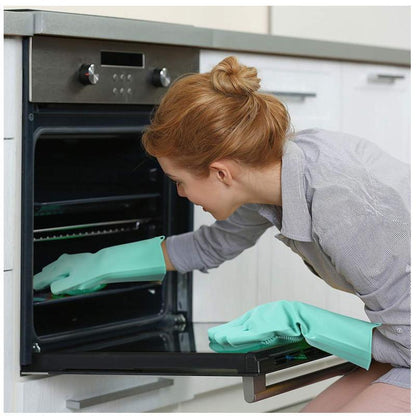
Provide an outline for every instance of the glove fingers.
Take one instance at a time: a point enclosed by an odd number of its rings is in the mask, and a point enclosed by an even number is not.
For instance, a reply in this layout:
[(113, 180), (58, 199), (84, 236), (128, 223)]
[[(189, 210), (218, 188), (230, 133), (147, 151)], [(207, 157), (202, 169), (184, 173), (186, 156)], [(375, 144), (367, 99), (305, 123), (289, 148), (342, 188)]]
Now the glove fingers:
[(33, 286), (34, 290), (40, 290), (45, 288), (51, 284), (54, 280), (61, 279), (69, 275), (70, 269), (68, 259), (70, 256), (67, 254), (62, 254), (58, 259), (51, 263), (45, 266), (40, 273), (35, 274), (33, 280)]
[(53, 281), (50, 286), (52, 294), (62, 294), (68, 292), (66, 291), (77, 289), (78, 284), (72, 277), (67, 275), (65, 278)]
[(63, 279), (57, 280), (51, 283), (51, 292), (54, 294), (78, 294), (92, 292), (103, 288), (106, 285), (100, 284), (101, 279), (94, 276), (86, 281), (82, 278), (76, 275), (67, 276)]
[(242, 326), (237, 326), (239, 327), (235, 327), (223, 328), (211, 336), (210, 339), (215, 342), (222, 345), (230, 344), (229, 339), (234, 335), (232, 334), (237, 334), (242, 332), (244, 330)]
[(37, 291), (43, 289), (47, 287), (54, 281), (55, 281), (66, 278), (69, 274), (70, 273), (64, 273), (56, 275), (56, 274), (45, 273), (44, 271), (43, 271), (35, 275), (34, 276), (33, 285), (33, 289)]
[(274, 332), (262, 332), (264, 333), (253, 331), (235, 331), (230, 333), (227, 339), (230, 344), (234, 346), (250, 343), (259, 343), (267, 340), (274, 336)]
[(214, 339), (217, 333), (222, 333), (236, 327), (244, 326), (247, 321), (250, 317), (251, 316), (251, 312), (249, 311), (243, 315), (227, 323), (216, 326), (208, 329), (208, 335), (210, 339)]

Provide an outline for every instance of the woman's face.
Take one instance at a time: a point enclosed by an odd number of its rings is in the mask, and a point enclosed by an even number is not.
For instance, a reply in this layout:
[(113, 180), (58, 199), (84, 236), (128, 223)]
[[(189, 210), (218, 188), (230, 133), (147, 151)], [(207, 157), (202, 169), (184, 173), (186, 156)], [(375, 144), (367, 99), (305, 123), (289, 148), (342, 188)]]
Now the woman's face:
[(167, 176), (176, 183), (178, 195), (186, 198), (196, 205), (201, 206), (203, 210), (208, 212), (218, 220), (223, 220), (229, 217), (241, 204), (237, 203), (233, 190), (228, 181), (223, 178), (228, 174), (215, 167), (210, 168), (210, 173), (208, 177), (202, 177), (196, 176), (189, 171), (176, 165), (168, 157), (159, 157), (158, 162)]

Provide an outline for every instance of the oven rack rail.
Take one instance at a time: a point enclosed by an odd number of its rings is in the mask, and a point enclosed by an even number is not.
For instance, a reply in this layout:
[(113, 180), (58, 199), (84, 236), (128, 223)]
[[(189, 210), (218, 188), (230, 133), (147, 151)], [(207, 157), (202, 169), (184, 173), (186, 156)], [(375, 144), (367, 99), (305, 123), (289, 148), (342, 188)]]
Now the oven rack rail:
[(92, 223), (49, 228), (35, 229), (33, 242), (41, 242), (70, 239), (99, 236), (111, 234), (117, 234), (125, 232), (136, 231), (140, 229), (144, 225), (149, 225), (156, 219), (148, 217), (149, 218), (141, 218), (118, 221), (112, 221)]
[(157, 192), (152, 193), (135, 194), (127, 195), (123, 195), (100, 197), (95, 197), (76, 199), (71, 199), (51, 201), (34, 201), (35, 215), (39, 215), (36, 211), (47, 208), (56, 208), (74, 205), (84, 205), (108, 203), (114, 203), (126, 201), (143, 200), (151, 199), (156, 198), (160, 198), (161, 194)]

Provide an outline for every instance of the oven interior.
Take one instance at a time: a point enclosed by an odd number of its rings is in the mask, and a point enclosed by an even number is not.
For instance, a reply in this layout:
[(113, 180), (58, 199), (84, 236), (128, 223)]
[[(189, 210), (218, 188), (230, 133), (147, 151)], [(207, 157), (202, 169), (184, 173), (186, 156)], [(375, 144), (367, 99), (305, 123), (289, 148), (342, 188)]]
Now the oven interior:
[[(57, 259), (63, 253), (95, 252), (106, 247), (145, 239), (160, 235), (168, 235), (171, 231), (172, 216), (175, 212), (175, 191), (161, 170), (156, 161), (147, 156), (141, 147), (141, 131), (117, 133), (94, 132), (94, 128), (88, 133), (58, 133), (56, 129), (51, 132), (44, 132), (37, 137), (34, 148), (33, 205), (33, 274), (40, 272), (44, 266)], [(74, 296), (53, 296), (49, 289), (34, 292), (33, 303), (33, 324), (38, 343), (43, 350), (64, 342), (66, 346), (82, 342), (92, 337), (96, 339), (121, 330), (126, 331), (164, 319), (170, 313), (174, 313), (173, 284), (176, 277), (171, 273), (161, 282), (119, 283), (107, 285), (104, 289), (93, 293)], [(182, 216), (182, 224), (189, 224), (189, 208), (177, 213)]]

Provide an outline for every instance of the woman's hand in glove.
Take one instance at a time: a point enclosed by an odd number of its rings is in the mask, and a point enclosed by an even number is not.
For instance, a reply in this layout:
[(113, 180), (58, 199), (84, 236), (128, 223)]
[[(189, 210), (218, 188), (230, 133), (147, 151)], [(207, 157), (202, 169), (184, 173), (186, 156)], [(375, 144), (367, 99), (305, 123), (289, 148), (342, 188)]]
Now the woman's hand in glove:
[(211, 342), (211, 346), (215, 351), (216, 345), (220, 345), (222, 350), (253, 346), (253, 348), (282, 345), (292, 342), (300, 341), (303, 336), (308, 344), (352, 362), (367, 369), (371, 361), (372, 328), (381, 325), (360, 320), (332, 312), (300, 302), (278, 301), (259, 306), (249, 311), (239, 318), (226, 324), (208, 329), (208, 335)]
[(41, 272), (34, 276), (33, 286), (35, 290), (40, 290), (50, 285), (53, 294), (76, 294), (90, 292), (101, 289), (108, 283), (141, 281), (162, 280), (166, 272), (165, 260), (161, 246), (164, 237), (156, 237), (151, 239), (104, 248), (96, 253), (62, 254), (57, 260), (43, 268)]

